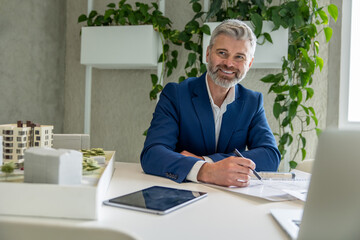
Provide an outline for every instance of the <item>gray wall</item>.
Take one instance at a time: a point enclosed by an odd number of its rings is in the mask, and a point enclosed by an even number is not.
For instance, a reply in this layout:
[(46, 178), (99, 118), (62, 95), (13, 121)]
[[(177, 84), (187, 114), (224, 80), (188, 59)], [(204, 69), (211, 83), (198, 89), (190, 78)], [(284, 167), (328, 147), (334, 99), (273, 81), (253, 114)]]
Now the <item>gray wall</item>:
[[(31, 119), (43, 123), (54, 124), (56, 132), (73, 133), (83, 133), (84, 108), (85, 67), (80, 64), (80, 31), (82, 24), (77, 24), (77, 19), (80, 14), (87, 12), (87, 0), (57, 0), (34, 0), (28, 1), (0, 0), (0, 45), (1, 55), (0, 70), (1, 74), (0, 81), (0, 108), (2, 112), (0, 116), (0, 123), (14, 122), (18, 119)], [(143, 131), (148, 128), (156, 102), (148, 100), (149, 91), (151, 87), (150, 74), (157, 70), (105, 70), (93, 69), (91, 125), (91, 147), (102, 147), (107, 150), (117, 150), (117, 161), (134, 162), (139, 162), (139, 157), (144, 141)], [(338, 79), (333, 77), (339, 70), (338, 62), (328, 62), (328, 54), (339, 54), (333, 51), (339, 49), (339, 40), (331, 41), (329, 46), (325, 45), (325, 38), (321, 35), (321, 55), (325, 62), (324, 69), (321, 73), (317, 72), (313, 84), (316, 94), (311, 101), (317, 111), (321, 129), (325, 127), (334, 111), (328, 109), (327, 99), (329, 86), (329, 101), (336, 101), (330, 94), (336, 94), (337, 90)], [(267, 94), (269, 86), (260, 82), (260, 78), (269, 73), (276, 73), (280, 70), (262, 69), (251, 69), (243, 83), (247, 87), (264, 93), (265, 108), (271, 127), (276, 131), (277, 125), (272, 115), (272, 104), (274, 96)], [(165, 14), (172, 19), (174, 27), (181, 30), (193, 15), (191, 7), (188, 0), (167, 0)], [(181, 47), (170, 46), (179, 50), (179, 66), (167, 81), (177, 81), (179, 75), (182, 74), (187, 54)], [(308, 158), (313, 158), (317, 141), (315, 133), (310, 133), (308, 143), (309, 148)], [(106, 0), (94, 0), (94, 9), (101, 12), (110, 1)], [(23, 17), (12, 20), (12, 14), (21, 11)], [(339, 26), (333, 33), (340, 34)], [(340, 0), (333, 0), (337, 5), (341, 4)], [(332, 84), (328, 86), (328, 74)], [(322, 0), (321, 5), (331, 2)], [(142, 1), (150, 4), (151, 0)], [(128, 0), (131, 4), (136, 0)], [(334, 39), (341, 39), (338, 35)], [(19, 92), (23, 94), (14, 94)]]
[(65, 32), (65, 1), (61, 0), (34, 0), (30, 1), (16, 0), (0, 0), (0, 101), (0, 124), (11, 123), (16, 123), (17, 120), (29, 120), (43, 124), (50, 124), (55, 126), (54, 132), (63, 132), (64, 96), (64, 72), (65, 40), (64, 36)]

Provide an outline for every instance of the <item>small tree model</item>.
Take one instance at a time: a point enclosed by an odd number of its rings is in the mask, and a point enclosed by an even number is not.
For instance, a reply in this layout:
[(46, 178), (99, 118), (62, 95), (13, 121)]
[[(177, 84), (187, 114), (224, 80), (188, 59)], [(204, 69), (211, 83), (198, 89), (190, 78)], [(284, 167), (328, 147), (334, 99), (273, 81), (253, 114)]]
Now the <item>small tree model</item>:
[(7, 162), (9, 163), (5, 163), (1, 168), (1, 171), (5, 173), (5, 181), (7, 181), (7, 177), (14, 171), (15, 167), (15, 166), (14, 162)]

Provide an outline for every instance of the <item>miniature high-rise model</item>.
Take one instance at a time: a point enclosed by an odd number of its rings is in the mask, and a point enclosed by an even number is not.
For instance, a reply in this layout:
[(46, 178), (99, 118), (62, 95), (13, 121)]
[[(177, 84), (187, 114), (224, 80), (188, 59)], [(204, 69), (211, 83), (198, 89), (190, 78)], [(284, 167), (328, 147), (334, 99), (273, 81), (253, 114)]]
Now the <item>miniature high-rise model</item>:
[(24, 160), (24, 152), (27, 148), (32, 147), (52, 147), (53, 143), (53, 125), (43, 125), (35, 124), (29, 121), (25, 124), (22, 123), (22, 121), (18, 121), (17, 124), (10, 124), (0, 125), (0, 133), (3, 137), (3, 159), (4, 163), (11, 161), (18, 163), (22, 163)]

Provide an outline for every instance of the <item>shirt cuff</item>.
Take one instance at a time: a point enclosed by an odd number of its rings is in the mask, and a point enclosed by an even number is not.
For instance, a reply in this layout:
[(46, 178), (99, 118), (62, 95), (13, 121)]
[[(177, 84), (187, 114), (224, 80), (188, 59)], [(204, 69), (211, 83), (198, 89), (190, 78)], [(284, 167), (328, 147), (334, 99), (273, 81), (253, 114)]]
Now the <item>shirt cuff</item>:
[(197, 176), (200, 169), (204, 163), (208, 162), (213, 163), (213, 160), (210, 158), (206, 156), (201, 156), (203, 157), (205, 161), (198, 161), (194, 164), (192, 168), (188, 174), (186, 178), (189, 182), (190, 181), (198, 183)]
[(189, 182), (190, 181), (198, 183), (197, 176), (200, 169), (205, 162), (206, 164), (206, 161), (197, 161), (193, 166), (189, 173), (188, 174), (186, 178)]
[(202, 156), (206, 162), (214, 163), (214, 162), (210, 157), (206, 156)]

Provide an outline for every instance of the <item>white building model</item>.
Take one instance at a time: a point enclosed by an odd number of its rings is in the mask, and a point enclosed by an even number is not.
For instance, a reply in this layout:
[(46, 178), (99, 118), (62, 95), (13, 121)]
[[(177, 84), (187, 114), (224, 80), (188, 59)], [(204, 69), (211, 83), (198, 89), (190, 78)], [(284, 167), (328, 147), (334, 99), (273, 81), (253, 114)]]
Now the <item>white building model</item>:
[(3, 148), (3, 159), (4, 163), (11, 161), (16, 163), (20, 163), (24, 161), (24, 152), (27, 148), (32, 147), (52, 147), (53, 141), (53, 125), (43, 125), (35, 124), (29, 121), (25, 125), (20, 121), (16, 124), (10, 124), (0, 125), (0, 135), (3, 136), (3, 140), (2, 144)]
[(74, 185), (81, 184), (82, 174), (82, 153), (78, 151), (65, 149), (41, 148), (30, 148), (25, 152), (24, 171), (24, 182), (31, 183), (45, 183), (65, 185)]

